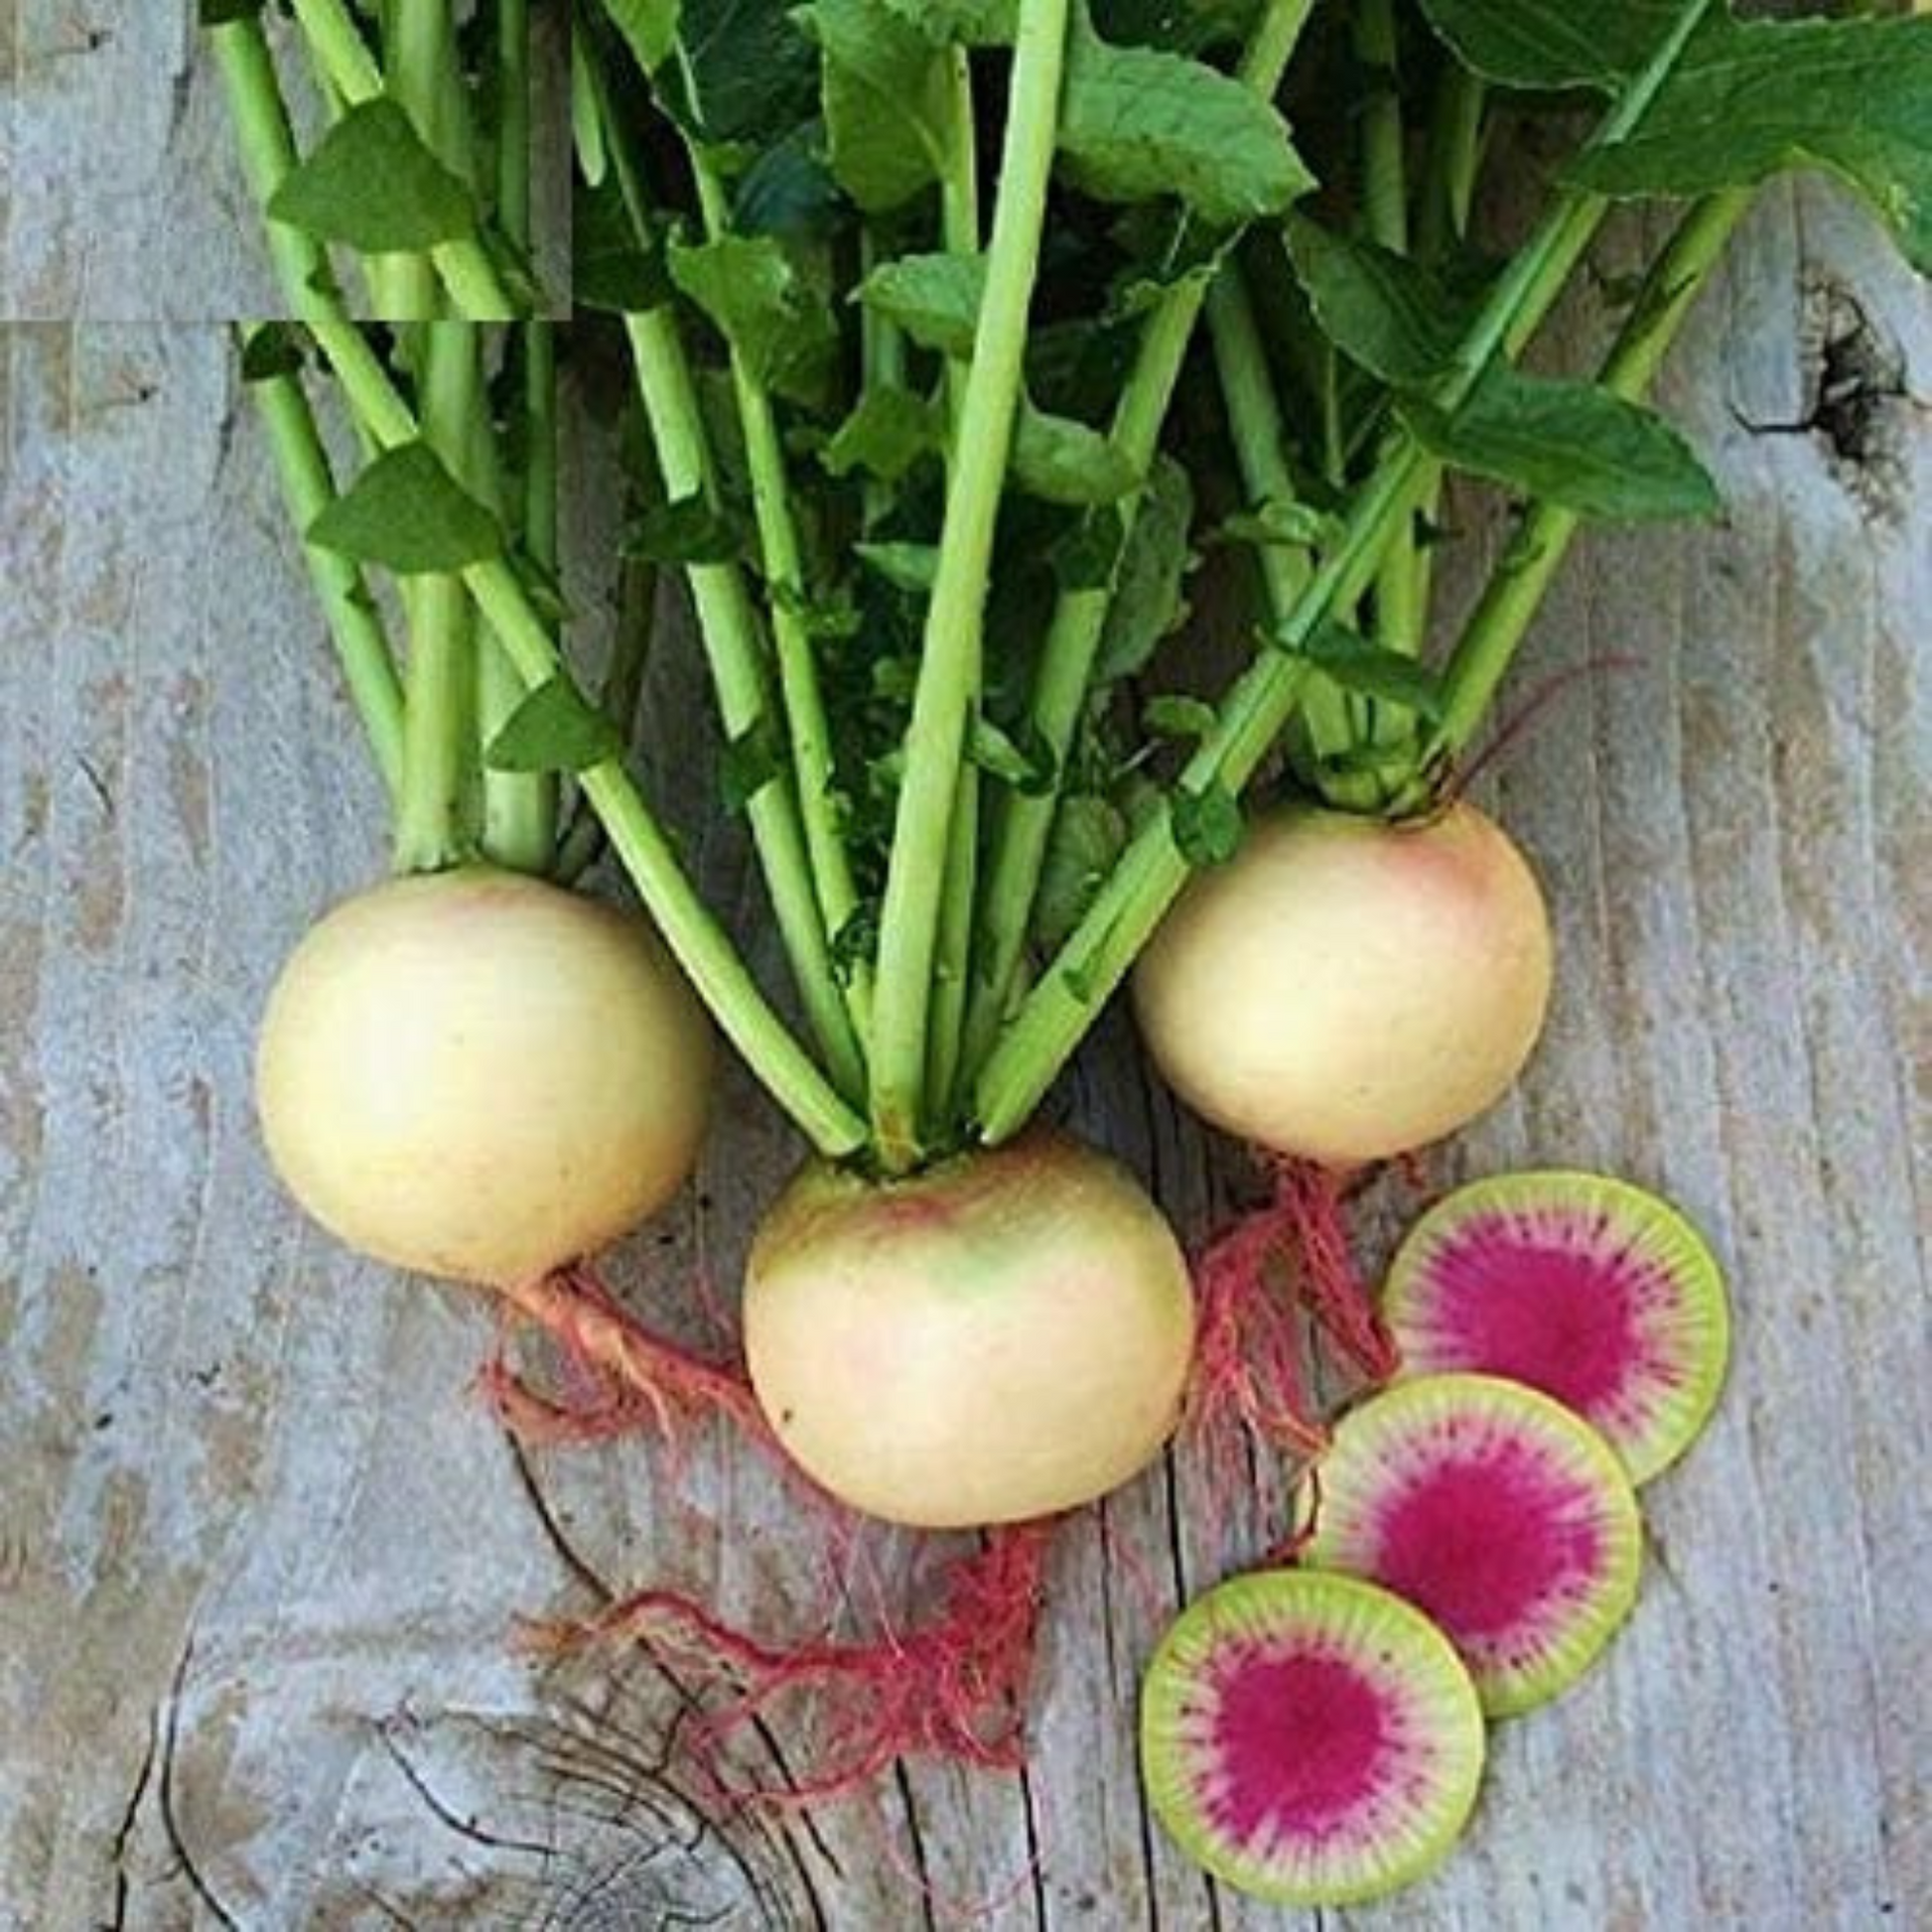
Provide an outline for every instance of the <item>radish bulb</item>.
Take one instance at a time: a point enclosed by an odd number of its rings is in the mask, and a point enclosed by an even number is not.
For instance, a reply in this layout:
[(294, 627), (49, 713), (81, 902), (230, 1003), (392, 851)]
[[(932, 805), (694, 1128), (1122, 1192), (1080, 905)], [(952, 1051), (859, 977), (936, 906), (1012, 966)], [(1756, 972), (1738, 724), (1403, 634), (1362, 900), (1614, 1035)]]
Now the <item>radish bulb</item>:
[(745, 1345), (753, 1385), (772, 1431), (804, 1470), (841, 1500), (873, 1515), (927, 1529), (1013, 1523), (1075, 1507), (1123, 1483), (1158, 1453), (1175, 1424), (1193, 1341), (1193, 1308), (1184, 1258), (1165, 1217), (1124, 1168), (1063, 1135), (1037, 1132), (1008, 1146), (943, 1162), (907, 1179), (878, 1183), (840, 1168), (814, 1163), (797, 1175), (764, 1219), (750, 1257), (744, 1306)]
[(1315, 809), (1289, 809), (1253, 827), (1231, 863), (1194, 879), (1141, 957), (1133, 988), (1148, 1050), (1179, 1097), (1210, 1122), (1263, 1148), (1340, 1167), (1388, 1158), (1445, 1137), (1493, 1105), (1525, 1064), (1543, 1026), (1551, 986), (1552, 944), (1545, 899), (1521, 851), (1483, 812), (1460, 802), (1427, 823), (1394, 824)]
[(257, 1097), (268, 1152), (283, 1180), (311, 1215), (358, 1252), (416, 1272), (495, 1287), (525, 1283), (625, 1233), (665, 1200), (690, 1173), (704, 1128), (713, 1060), (712, 1035), (695, 998), (644, 924), (615, 909), (517, 873), (471, 868), (394, 880), (337, 906), (304, 938), (274, 987), (258, 1042)]

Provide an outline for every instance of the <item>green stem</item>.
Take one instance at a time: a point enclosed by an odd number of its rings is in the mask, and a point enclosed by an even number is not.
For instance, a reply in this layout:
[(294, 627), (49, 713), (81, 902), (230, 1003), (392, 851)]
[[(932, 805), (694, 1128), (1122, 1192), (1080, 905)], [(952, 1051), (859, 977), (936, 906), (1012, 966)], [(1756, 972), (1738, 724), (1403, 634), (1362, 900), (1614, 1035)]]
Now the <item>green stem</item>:
[[(960, 764), (947, 843), (944, 880), (934, 944), (926, 1068), (928, 1111), (935, 1121), (948, 1126), (964, 1042), (978, 893), (983, 784), (980, 771), (969, 758)], [(982, 246), (976, 119), (970, 55), (962, 46), (948, 50), (948, 121), (940, 190), (942, 241), (948, 253), (974, 255)], [(968, 360), (950, 359), (946, 374), (949, 439), (949, 474), (957, 470), (960, 432), (970, 372)]]
[(344, 0), (290, 0), (292, 12), (310, 48), (313, 59), (334, 91), (352, 106), (381, 92), (382, 80), (377, 63)]
[[(792, 781), (780, 780), (761, 786), (748, 802), (747, 812), (775, 914), (811, 1026), (841, 1090), (856, 1095), (865, 1088), (862, 1052), (838, 985), (801, 820), (799, 795)], [(671, 309), (660, 308), (625, 319), (632, 357), (665, 490), (671, 499), (715, 492), (713, 473), (693, 379)], [(741, 571), (733, 564), (689, 565), (687, 572), (725, 730), (733, 740), (769, 724), (772, 706), (757, 620)]]
[[(898, 328), (871, 305), (861, 304), (860, 308), (860, 344), (862, 386), (866, 390), (904, 386), (906, 370), (905, 340)], [(864, 525), (869, 534), (889, 511), (896, 499), (892, 485), (869, 474), (864, 484)], [(876, 239), (870, 227), (860, 232), (861, 276), (869, 275), (880, 259)]]
[[(1370, 74), (1372, 90), (1363, 119), (1364, 209), (1369, 240), (1394, 253), (1407, 254), (1409, 245), (1403, 114), (1396, 72), (1397, 48), (1392, 0), (1363, 0), (1356, 17), (1356, 54)], [(1412, 520), (1394, 532), (1375, 580), (1374, 607), (1377, 637), (1384, 646), (1413, 655), (1420, 653), (1427, 615), (1417, 600), (1415, 529)]]
[[(350, 696), (361, 721), (393, 805), (400, 800), (403, 769), (403, 704), (400, 684), (379, 613), (359, 567), (340, 553), (304, 543), (308, 568), (333, 637)], [(264, 425), (294, 528), (305, 531), (337, 495), (327, 457), (305, 390), (295, 375), (277, 375), (248, 385)]]
[[(558, 567), (554, 337), (551, 323), (536, 321), (521, 324), (518, 335), (525, 457), (515, 516), (523, 552), (546, 577), (555, 579)], [(483, 849), (494, 863), (534, 875), (549, 871), (556, 856), (559, 781), (555, 773), (485, 770), (483, 775)], [(485, 751), (528, 693), (499, 639), (486, 630), (482, 642), (479, 671), (478, 741)], [(492, 427), (481, 417), (476, 430), (485, 459), (476, 477), (462, 480), (501, 512), (503, 491), (495, 471)]]
[[(1286, 458), (1285, 426), (1247, 281), (1237, 264), (1229, 263), (1217, 277), (1207, 299), (1207, 321), (1226, 415), (1244, 490), (1250, 500), (1293, 503), (1298, 491)], [(1309, 551), (1299, 546), (1264, 544), (1255, 550), (1272, 621), (1284, 621), (1307, 587), (1313, 567)]]
[[(771, 398), (745, 355), (734, 345), (730, 353), (731, 372), (745, 446), (764, 577), (772, 592), (769, 621), (811, 880), (827, 939), (835, 942), (856, 914), (860, 900), (841, 826), (834, 748), (818, 674), (814, 639), (804, 614), (806, 582), (783, 446)], [(701, 149), (694, 146), (691, 157), (707, 235), (716, 240), (729, 230), (729, 211), (721, 184)], [(843, 983), (850, 1024), (861, 1050), (870, 1030), (872, 978), (868, 964), (856, 961)]]
[[(1578, 516), (1545, 501), (1531, 508), (1496, 566), (1445, 668), (1446, 712), (1435, 734), (1434, 753), (1453, 757), (1464, 750), (1481, 722), (1580, 525)], [(1746, 189), (1716, 193), (1694, 204), (1647, 274), (1644, 285), (1597, 377), (1598, 387), (1626, 400), (1641, 400), (1752, 198)]]
[(527, 253), (531, 243), (531, 52), (529, 0), (496, 0), (496, 45), (500, 102), (497, 127), (495, 181), (497, 218), (509, 239)]
[[(1038, 881), (1058, 802), (1057, 782), (1078, 729), (1113, 594), (1112, 584), (1062, 593), (1055, 603), (1042, 647), (1031, 712), (1032, 728), (1052, 756), (1056, 789), (1036, 797), (1010, 791), (1003, 797), (991, 840), (987, 883), (982, 897), (978, 961), (970, 990), (963, 1058), (969, 1068), (978, 1066), (1009, 1010), (1030, 931)], [(1167, 291), (1147, 322), (1112, 424), (1111, 437), (1131, 463), (1144, 472), (1151, 466), (1200, 311), (1204, 290), (1192, 277)], [(1313, 0), (1271, 0), (1251, 38), (1239, 75), (1253, 91), (1272, 99), (1311, 10)], [(1120, 506), (1130, 535), (1142, 502), (1138, 494)]]
[(1445, 66), (1432, 107), (1427, 175), (1420, 192), (1416, 230), (1418, 254), (1427, 261), (1439, 258), (1453, 244), (1466, 238), (1483, 148), (1487, 103), (1487, 86), (1480, 75), (1451, 58)]
[[(382, 11), (384, 90), (401, 106), (428, 147), (448, 164), (448, 125), (444, 105), (455, 61), (452, 15), (447, 7), (421, 4), (421, 0), (388, 0)], [(433, 261), (427, 254), (397, 257), (388, 273), (386, 320), (416, 321), (434, 318), (442, 309), (441, 287)]]
[(1067, 32), (1068, 0), (1020, 0), (1005, 138), (984, 296), (961, 411), (933, 589), (928, 610), (882, 915), (871, 1101), (876, 1149), (889, 1171), (904, 1171), (919, 1159), (933, 963), (965, 735), (981, 682), (983, 621), (995, 528), (1021, 390), (1030, 308), (1056, 137), (1058, 102)]
[[(477, 653), (472, 604), (461, 576), (436, 574), (404, 579), (402, 586), (409, 626), (403, 780), (395, 827), (395, 870), (400, 873), (441, 871), (476, 856), (470, 796), (478, 769), (474, 749)], [(475, 332), (463, 323), (430, 324), (424, 336), (422, 438), (460, 479), (472, 469), (469, 439), (483, 391)]]
[[(625, 559), (621, 566), (617, 616), (610, 655), (598, 699), (599, 706), (629, 743), (634, 733), (654, 625), (658, 574), (655, 566), (644, 559)], [(560, 844), (554, 873), (560, 884), (574, 884), (597, 858), (604, 840), (600, 821), (582, 797)]]
[[(1151, 934), (1188, 875), (1165, 813), (1156, 813), (1133, 840), (1077, 927), (1015, 1017), (977, 1080), (975, 1108), (984, 1140), (997, 1144), (1022, 1127)], [(1217, 784), (1239, 792), (1270, 750), (1300, 698), (1310, 664), (1301, 649), (1332, 611), (1364, 591), (1393, 528), (1414, 512), (1427, 477), (1427, 459), (1407, 440), (1384, 456), (1364, 484), (1340, 532), (1278, 636), (1283, 648), (1260, 657), (1229, 691), (1214, 729), (1187, 763), (1180, 783), (1195, 793)], [(1567, 189), (1494, 288), (1464, 340), (1457, 367), (1437, 385), (1431, 400), (1447, 410), (1461, 404), (1495, 354), (1515, 354), (1547, 315), (1607, 209), (1600, 197)], [(1619, 139), (1639, 121), (1713, 0), (1687, 0), (1670, 34), (1605, 119), (1594, 140), (1605, 144)]]
[[(618, 759), (581, 773), (581, 783), (663, 937), (726, 1035), (754, 1072), (823, 1155), (834, 1159), (857, 1151), (866, 1141), (865, 1123), (838, 1094), (764, 998), (724, 931), (688, 882), (671, 844)], [(510, 562), (500, 557), (469, 566), (462, 575), (480, 611), (500, 637), (526, 684), (533, 687), (570, 673)], [(315, 335), (359, 423), (381, 448), (394, 449), (419, 434), (414, 417), (364, 337), (350, 325), (331, 321), (316, 325)]]
[[(245, 178), (258, 205), (264, 207), (297, 162), (292, 133), (272, 57), (257, 17), (230, 21), (211, 30), (210, 43), (223, 83)], [(304, 230), (278, 221), (266, 221), (267, 235), (279, 282), (293, 314), (305, 318), (339, 308), (341, 298), (323, 245)]]

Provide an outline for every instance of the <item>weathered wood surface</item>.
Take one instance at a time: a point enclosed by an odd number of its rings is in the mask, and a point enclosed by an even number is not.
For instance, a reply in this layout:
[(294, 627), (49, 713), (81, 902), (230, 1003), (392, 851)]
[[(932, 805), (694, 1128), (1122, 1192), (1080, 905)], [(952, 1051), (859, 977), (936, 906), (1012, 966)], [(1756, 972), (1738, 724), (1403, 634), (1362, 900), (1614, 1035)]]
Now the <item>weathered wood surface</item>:
[[(1130, 1753), (1134, 1679), (1163, 1618), (1224, 1559), (1188, 1463), (1152, 1475), (1067, 1536), (1054, 1564), (1031, 1776), (1021, 1783), (912, 1767), (867, 1809), (804, 1825), (707, 1812), (665, 1739), (673, 1687), (637, 1662), (537, 1670), (510, 1649), (513, 1618), (591, 1604), (580, 1564), (612, 1584), (668, 1576), (794, 1626), (825, 1599), (764, 1480), (700, 1441), (680, 1485), (637, 1452), (518, 1459), (466, 1387), (490, 1334), (482, 1307), (348, 1261), (277, 1196), (249, 1118), (249, 1036), (269, 976), (316, 909), (380, 863), (376, 808), (219, 331), (7, 327), (0, 341), (0, 1924), (8, 1927), (936, 1926), (977, 1905), (997, 1928), (1242, 1927), (1303, 1922), (1209, 1890), (1147, 1823)], [(1485, 1928), (1858, 1927), (1909, 1920), (1932, 1892), (1924, 1817), (1926, 1310), (1918, 1235), (1923, 1052), (1925, 656), (1932, 314), (1857, 217), (1813, 191), (1771, 198), (1689, 334), (1670, 396), (1722, 473), (1732, 508), (1720, 529), (1598, 537), (1572, 570), (1541, 628), (1540, 668), (1627, 652), (1638, 668), (1583, 679), (1536, 725), (1493, 785), (1554, 889), (1564, 963), (1553, 1031), (1522, 1090), (1442, 1171), (1596, 1163), (1667, 1188), (1712, 1232), (1735, 1283), (1738, 1359), (1711, 1438), (1646, 1498), (1653, 1545), (1644, 1602), (1604, 1666), (1560, 1707), (1499, 1731), (1479, 1823), (1444, 1875), (1390, 1907), (1328, 1923)], [(728, 1288), (746, 1227), (794, 1148), (744, 1080), (731, 1085), (704, 1173), (626, 1275), (680, 1308), (699, 1266)], [(1146, 1173), (1191, 1234), (1216, 1210), (1222, 1162), (1150, 1084), (1117, 1030), (1074, 1082), (1081, 1115)], [(706, 872), (745, 930), (762, 923), (742, 868), (705, 842)], [(1822, 368), (1890, 393), (1814, 417)]]
[[(277, 315), (286, 309), (233, 149), (219, 74), (205, 54), (195, 0), (0, 0), (0, 319), (193, 323)], [(543, 101), (559, 103), (559, 112), (540, 114), (537, 135), (538, 265), (544, 287), (562, 294), (568, 274), (567, 137), (561, 109), (566, 49), (560, 7), (537, 12)], [(270, 29), (304, 142), (313, 137), (315, 117), (297, 38), (270, 14)]]

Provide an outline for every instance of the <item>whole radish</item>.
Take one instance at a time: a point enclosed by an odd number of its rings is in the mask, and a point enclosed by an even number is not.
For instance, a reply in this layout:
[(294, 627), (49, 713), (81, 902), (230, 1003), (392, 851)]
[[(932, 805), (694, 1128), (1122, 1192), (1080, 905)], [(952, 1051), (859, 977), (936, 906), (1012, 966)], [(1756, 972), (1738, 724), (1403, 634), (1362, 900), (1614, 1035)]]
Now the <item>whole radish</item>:
[(642, 922), (574, 893), (505, 870), (473, 867), (393, 880), (338, 905), (303, 940), (278, 979), (259, 1037), (257, 1097), (270, 1158), (305, 1209), (354, 1249), (402, 1268), (479, 1284), (511, 1287), (600, 1248), (645, 1219), (688, 1175), (704, 1130), (714, 1052), (710, 1028), (695, 998)]
[(1196, 877), (1174, 905), (1136, 967), (1133, 990), (1144, 1040), (1166, 1078), (1196, 1113), (1256, 1146), (1340, 1167), (1387, 1158), (1443, 1138), (1495, 1104), (1528, 1059), (1543, 1026), (1551, 988), (1552, 940), (1543, 895), (1520, 849), (1477, 808), (1460, 802), (1427, 821), (1394, 824), (1311, 807), (1285, 810), (1253, 826), (1231, 863)]
[(753, 1386), (776, 1436), (798, 1464), (841, 1499), (877, 1516), (930, 1528), (1015, 1522), (1078, 1506), (1124, 1482), (1154, 1458), (1173, 1429), (1190, 1359), (1195, 1323), (1185, 1262), (1166, 1218), (1125, 1169), (1067, 1136), (1037, 1131), (1005, 1147), (939, 1163), (912, 1177), (881, 1183), (821, 1163), (803, 1169), (762, 1221), (745, 1281), (745, 1340)]

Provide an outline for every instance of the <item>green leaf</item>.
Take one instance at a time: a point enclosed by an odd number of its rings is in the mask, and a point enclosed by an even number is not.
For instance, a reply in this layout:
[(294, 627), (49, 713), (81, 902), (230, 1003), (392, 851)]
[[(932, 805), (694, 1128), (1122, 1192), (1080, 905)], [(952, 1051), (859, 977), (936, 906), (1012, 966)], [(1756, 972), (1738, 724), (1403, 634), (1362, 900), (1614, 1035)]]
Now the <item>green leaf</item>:
[(1268, 547), (1307, 549), (1320, 546), (1332, 540), (1338, 527), (1336, 516), (1304, 501), (1269, 498), (1249, 510), (1226, 517), (1213, 533), (1214, 540)]
[(616, 176), (608, 176), (600, 187), (576, 183), (572, 201), (572, 296), (580, 306), (614, 313), (636, 314), (661, 306), (672, 294), (659, 236), (652, 236), (649, 247), (640, 242)]
[(1360, 695), (1404, 706), (1431, 722), (1441, 718), (1445, 698), (1439, 678), (1417, 659), (1374, 643), (1339, 621), (1321, 626), (1302, 649), (1337, 686)]
[(824, 124), (815, 120), (804, 122), (759, 154), (738, 183), (733, 200), (731, 227), (745, 235), (769, 234), (788, 239), (818, 239), (833, 231), (844, 204), (824, 156)]
[(1107, 40), (1121, 44), (1158, 47), (1192, 55), (1244, 40), (1252, 29), (1263, 0), (1091, 0), (1091, 15), (1098, 30)]
[(1932, 274), (1932, 15), (1909, 18), (1856, 20), (1738, 21), (1720, 16), (1696, 36), (1645, 116), (1623, 141), (1584, 154), (1569, 171), (1576, 183), (1609, 196), (1698, 195), (1723, 188), (1751, 186), (1787, 168), (1817, 167), (1839, 175), (1873, 206), (1916, 270)]
[(1085, 512), (1048, 546), (1047, 554), (1056, 587), (1062, 591), (1096, 590), (1110, 587), (1127, 542), (1126, 520), (1116, 505), (1099, 505)]
[(269, 321), (250, 329), (243, 345), (240, 360), (240, 372), (244, 382), (251, 383), (299, 374), (305, 365), (306, 332), (301, 325), (285, 321)]
[(638, 64), (647, 73), (652, 72), (668, 58), (676, 43), (679, 24), (679, 0), (602, 0), (605, 10), (626, 42)]
[(198, 22), (204, 29), (256, 18), (262, 11), (266, 0), (198, 0)]
[(1289, 139), (1287, 126), (1272, 106), (1234, 78), (1198, 62), (1153, 49), (1110, 47), (1084, 20), (1076, 21), (1070, 48), (1059, 140), (1073, 184), (1101, 201), (1133, 203), (1173, 195), (1210, 223), (1227, 225), (1279, 211), (1314, 185)]
[(454, 572), (503, 554), (503, 531), (491, 511), (466, 491), (427, 443), (416, 440), (382, 454), (361, 471), (346, 491), (327, 505), (308, 526), (307, 541), (362, 562), (382, 565), (399, 575)]
[(1427, 383), (1455, 365), (1463, 334), (1477, 307), (1476, 301), (1448, 287), (1427, 268), (1365, 239), (1346, 237), (1293, 211), (1284, 220), (1284, 236), (1289, 259), (1325, 336), (1351, 359), (1383, 381), (1397, 387)]
[(672, 280), (705, 314), (744, 357), (753, 380), (807, 406), (822, 399), (838, 349), (838, 332), (822, 290), (806, 278), (782, 244), (772, 237), (727, 235), (698, 245), (672, 244), (668, 255)]
[(870, 387), (820, 453), (820, 461), (831, 476), (842, 477), (859, 468), (887, 482), (897, 482), (917, 460), (942, 446), (942, 419), (926, 399), (895, 384)]
[(1043, 746), (1035, 745), (1023, 749), (1009, 734), (983, 716), (973, 719), (967, 755), (978, 768), (1028, 796), (1043, 796), (1052, 789), (1054, 775), (1050, 757)]
[(606, 714), (591, 704), (568, 677), (559, 675), (536, 687), (521, 701), (487, 747), (484, 760), (490, 769), (521, 772), (550, 771), (579, 772), (623, 757), (623, 736)]
[(917, 27), (933, 44), (987, 47), (1012, 44), (1017, 28), (1017, 0), (884, 0), (884, 4), (895, 14)]
[(1061, 799), (1043, 859), (1033, 916), (1034, 937), (1044, 949), (1055, 950), (1072, 933), (1094, 899), (1127, 843), (1129, 830), (1125, 816), (1109, 799), (1093, 793), (1073, 793)]
[(1529, 376), (1500, 365), (1490, 368), (1466, 401), (1450, 414), (1415, 397), (1397, 404), (1404, 425), (1429, 452), (1447, 464), (1497, 481), (1525, 494), (1588, 517), (1635, 520), (1714, 514), (1722, 505), (1717, 486), (1686, 441), (1656, 413), (1584, 382)]
[(730, 741), (719, 757), (719, 788), (725, 809), (732, 813), (741, 812), (761, 790), (780, 776), (785, 764), (785, 749), (781, 734), (769, 718), (763, 715)]
[(1160, 643), (1186, 620), (1185, 578), (1193, 562), (1189, 539), (1193, 513), (1192, 488), (1186, 470), (1166, 455), (1156, 460), (1118, 572), (1097, 654), (1094, 680), (1103, 684), (1139, 673)]
[(944, 65), (934, 41), (880, 0), (815, 0), (796, 15), (823, 51), (822, 96), (832, 172), (862, 209), (878, 213), (901, 205), (939, 178), (946, 150), (947, 101)]
[(1014, 434), (1011, 462), (1015, 484), (1028, 494), (1062, 505), (1090, 507), (1114, 502), (1135, 488), (1141, 479), (1129, 457), (1104, 433), (1068, 418), (1050, 415), (1024, 403)]
[(1227, 862), (1238, 851), (1244, 828), (1240, 805), (1232, 793), (1216, 780), (1199, 790), (1177, 789), (1171, 800), (1170, 823), (1176, 848), (1191, 867), (1213, 867)]
[(915, 345), (958, 359), (971, 356), (986, 280), (984, 256), (947, 253), (901, 255), (875, 268), (857, 288), (854, 298), (900, 329)]
[(327, 132), (312, 153), (285, 177), (266, 207), (269, 217), (365, 253), (417, 252), (476, 232), (479, 212), (470, 187), (436, 158), (397, 102), (377, 96), (350, 109)]
[(815, 111), (819, 70), (818, 54), (792, 17), (795, 0), (681, 0), (678, 24), (678, 60), (664, 63), (654, 79), (661, 103), (688, 133), (707, 144), (768, 143), (779, 130), (791, 128)]
[(1162, 694), (1149, 699), (1143, 707), (1142, 719), (1145, 729), (1155, 736), (1186, 742), (1196, 741), (1207, 736), (1214, 730), (1217, 720), (1213, 708), (1198, 698), (1181, 694)]
[(679, 566), (724, 564), (740, 556), (744, 544), (737, 526), (701, 492), (645, 508), (626, 532), (621, 549), (623, 557)]
[(859, 542), (854, 547), (856, 555), (894, 588), (911, 595), (922, 595), (930, 592), (936, 574), (938, 551), (935, 545), (899, 541), (896, 542)]
[(1522, 89), (1560, 89), (1583, 84), (1608, 91), (1641, 68), (1682, 13), (1682, 0), (1422, 0), (1423, 10), (1438, 33), (1465, 65), (1493, 82)]

